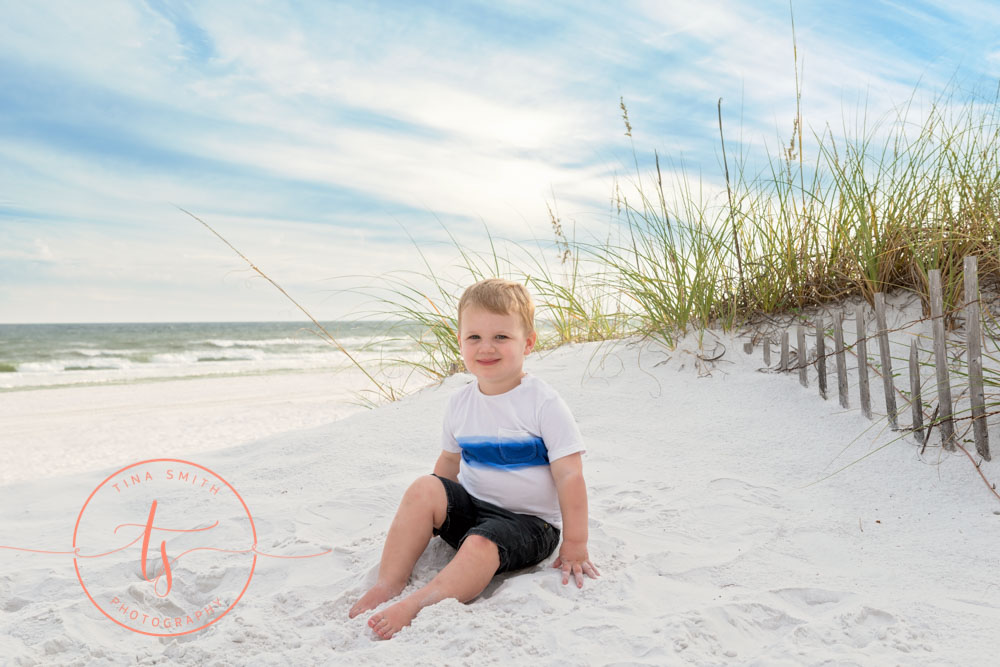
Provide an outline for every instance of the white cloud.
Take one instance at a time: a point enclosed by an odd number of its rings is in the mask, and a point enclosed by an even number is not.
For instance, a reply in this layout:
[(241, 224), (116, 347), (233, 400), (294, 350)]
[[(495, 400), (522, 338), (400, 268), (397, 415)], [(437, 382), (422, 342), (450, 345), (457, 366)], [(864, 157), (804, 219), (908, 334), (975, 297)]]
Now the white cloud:
[[(78, 3), (12, 3), (0, 28), (0, 56), (32, 72), (57, 73), (78, 87), (127, 104), (112, 121), (146, 153), (96, 155), (42, 136), (0, 135), (5, 206), (23, 209), (25, 218), (0, 218), (10, 243), (5, 257), (56, 262), (58, 279), (81, 282), (77, 298), (85, 300), (92, 284), (114, 284), (115, 302), (148, 314), (139, 294), (191, 292), (206, 303), (231, 304), (226, 288), (205, 289), (229, 270), (244, 283), (238, 260), (169, 205), (172, 201), (206, 217), (263, 266), (303, 289), (332, 275), (418, 266), (396, 224), (427, 231), (429, 213), (440, 214), (463, 241), (482, 237), (480, 218), (499, 235), (524, 237), (528, 226), (547, 237), (546, 202), (554, 191), (565, 220), (576, 219), (584, 230), (604, 229), (615, 171), (631, 174), (617, 101), (621, 94), (630, 105), (644, 168), (647, 146), (665, 146), (664, 175), (670, 180), (667, 158), (683, 154), (690, 174), (704, 173), (706, 188), (720, 184), (715, 101), (723, 96), (730, 158), (739, 148), (738, 134), (759, 151), (787, 140), (794, 114), (794, 76), (787, 4), (725, 1), (693, 3), (678, 1), (616, 5), (500, 5), (490, 9), (545, 22), (535, 35), (527, 21), (508, 34), (470, 19), (413, 4), (391, 13), (361, 5), (306, 4), (192, 5), (190, 18), (211, 42), (211, 58), (196, 58), (175, 24), (139, 3), (105, 3), (100, 13)], [(919, 59), (869, 23), (826, 7), (797, 5), (796, 13), (805, 121), (815, 129), (851, 116), (860, 90), (879, 113), (907, 99), (920, 77), (930, 90), (944, 83), (934, 53)], [(913, 8), (912, 24), (934, 26), (934, 4)], [(0, 299), (0, 312), (32, 312), (20, 296), (17, 303)], [(995, 73), (999, 60), (991, 42), (981, 59)], [(972, 26), (975, 10), (954, 9), (955, 20)], [(194, 304), (175, 294), (175, 318)], [(342, 201), (356, 203), (345, 212), (326, 209)], [(82, 98), (83, 110), (99, 104)]]

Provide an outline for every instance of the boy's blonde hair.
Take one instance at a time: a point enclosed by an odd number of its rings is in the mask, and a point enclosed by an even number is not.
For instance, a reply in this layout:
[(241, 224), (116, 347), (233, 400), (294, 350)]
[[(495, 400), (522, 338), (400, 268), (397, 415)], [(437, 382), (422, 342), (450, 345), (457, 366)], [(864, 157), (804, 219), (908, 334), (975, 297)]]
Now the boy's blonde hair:
[(528, 291), (521, 283), (495, 278), (491, 278), (477, 282), (466, 289), (459, 302), (458, 309), (458, 325), (461, 330), (462, 311), (469, 306), (477, 306), (495, 314), (506, 315), (512, 314), (519, 317), (527, 336), (534, 332), (534, 304)]

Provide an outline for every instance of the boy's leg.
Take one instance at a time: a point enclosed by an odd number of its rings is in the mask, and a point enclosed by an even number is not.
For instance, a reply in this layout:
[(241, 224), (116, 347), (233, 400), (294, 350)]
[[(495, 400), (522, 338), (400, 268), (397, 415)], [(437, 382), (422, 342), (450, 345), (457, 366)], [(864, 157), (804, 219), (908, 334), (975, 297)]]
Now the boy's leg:
[(452, 561), (433, 578), (427, 585), (386, 609), (373, 615), (367, 623), (382, 639), (389, 639), (403, 627), (408, 626), (422, 608), (449, 598), (454, 598), (461, 602), (470, 601), (486, 588), (500, 565), (498, 548), (495, 543), (480, 535), (473, 534), (466, 538)]
[(442, 482), (435, 477), (428, 475), (415, 480), (405, 492), (389, 530), (383, 550), (376, 584), (352, 607), (349, 613), (350, 618), (376, 607), (383, 602), (396, 596), (404, 588), (416, 562), (427, 546), (432, 536), (432, 529), (441, 527), (447, 515), (447, 496)]

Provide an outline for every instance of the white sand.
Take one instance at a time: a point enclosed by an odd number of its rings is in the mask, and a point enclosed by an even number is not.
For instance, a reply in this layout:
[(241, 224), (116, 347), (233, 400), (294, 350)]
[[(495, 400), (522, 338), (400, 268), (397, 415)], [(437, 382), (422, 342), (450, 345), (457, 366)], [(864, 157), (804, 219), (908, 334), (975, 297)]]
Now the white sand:
[(0, 429), (4, 446), (4, 464), (0, 469), (0, 484), (95, 470), (156, 456), (173, 456), (226, 447), (273, 434), (328, 423), (363, 409), (357, 402), (354, 391), (368, 386), (359, 372), (349, 370), (337, 372), (295, 373), (163, 381), (151, 383), (101, 385), (0, 393)]
[[(788, 376), (759, 373), (760, 351), (747, 358), (739, 341), (723, 340), (729, 351), (704, 378), (691, 341), (671, 353), (653, 345), (573, 346), (530, 360), (529, 369), (557, 388), (574, 410), (589, 445), (584, 467), (590, 494), (591, 555), (604, 576), (581, 589), (561, 586), (559, 574), (544, 566), (496, 579), (479, 599), (466, 606), (450, 600), (424, 610), (412, 625), (387, 642), (377, 641), (365, 625), (366, 615), (348, 621), (347, 610), (373, 579), (380, 548), (398, 499), (413, 478), (429, 471), (439, 451), (439, 424), (447, 396), (469, 378), (461, 375), (395, 404), (327, 424), (217, 451), (185, 454), (220, 473), (236, 486), (255, 516), (261, 549), (288, 554), (334, 548), (327, 556), (302, 560), (259, 559), (252, 584), (234, 610), (202, 633), (161, 640), (129, 632), (106, 620), (83, 595), (70, 557), (0, 550), (0, 653), (3, 664), (382, 665), (390, 664), (965, 665), (992, 663), (1000, 614), (996, 541), (1000, 507), (964, 454), (943, 454), (936, 435), (923, 457), (910, 439), (896, 442), (824, 482), (820, 478), (894, 439), (851, 408), (845, 411)], [(104, 475), (92, 472), (0, 486), (0, 544), (41, 549), (69, 549), (78, 508)], [(418, 564), (411, 585), (422, 585), (447, 561), (452, 550), (435, 539)], [(163, 410), (138, 415), (133, 425), (164, 418)], [(982, 468), (990, 480), (1000, 479), (996, 462)], [(228, 570), (205, 584), (223, 589)], [(161, 425), (155, 440), (169, 439), (169, 426)], [(83, 416), (81, 435), (96, 424)]]

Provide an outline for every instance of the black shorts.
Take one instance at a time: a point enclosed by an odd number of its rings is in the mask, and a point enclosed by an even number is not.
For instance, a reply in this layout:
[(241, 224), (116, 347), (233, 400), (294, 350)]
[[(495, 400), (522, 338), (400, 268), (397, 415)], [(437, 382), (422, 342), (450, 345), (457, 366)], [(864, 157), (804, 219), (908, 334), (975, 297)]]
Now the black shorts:
[(441, 528), (432, 532), (457, 550), (468, 535), (479, 535), (497, 544), (500, 564), (497, 573), (516, 570), (532, 566), (547, 558), (555, 549), (561, 538), (559, 529), (540, 518), (532, 515), (517, 514), (471, 496), (459, 483), (433, 474), (443, 483), (447, 497), (447, 513)]

